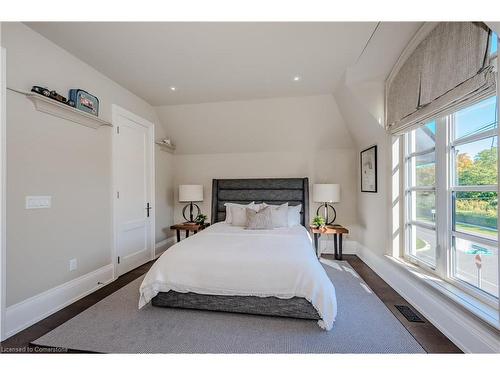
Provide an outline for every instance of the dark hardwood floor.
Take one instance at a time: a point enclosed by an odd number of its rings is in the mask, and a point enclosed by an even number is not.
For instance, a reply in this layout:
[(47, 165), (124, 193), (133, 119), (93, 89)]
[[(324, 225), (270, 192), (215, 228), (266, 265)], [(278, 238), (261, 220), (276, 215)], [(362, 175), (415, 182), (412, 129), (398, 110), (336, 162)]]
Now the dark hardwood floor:
[[(44, 335), (98, 302), (139, 277), (146, 273), (155, 261), (151, 261), (121, 276), (114, 281), (108, 284), (96, 291), (64, 308), (2, 342), (0, 346), (0, 352), (5, 353), (32, 353), (37, 352), (44, 353), (48, 353), (52, 352), (61, 353), (60, 351), (55, 351), (51, 348), (45, 348), (30, 344), (31, 342)], [(70, 350), (66, 351), (70, 353), (77, 353), (80, 351)]]
[[(141, 266), (123, 275), (113, 282), (57, 312), (2, 342), (0, 349), (2, 353), (59, 353), (63, 352), (78, 353), (80, 351), (52, 348), (47, 348), (29, 344), (33, 341), (47, 333), (137, 278), (146, 273), (154, 262), (152, 261)], [(409, 303), (405, 300), (385, 282), (380, 277), (355, 255), (344, 255), (344, 259), (350, 264), (401, 323), (413, 336), (428, 353), (461, 353), (460, 349), (456, 346), (434, 326), (429, 322), (419, 323), (409, 322), (393, 305), (409, 305)]]
[(426, 322), (421, 323), (408, 321), (394, 305), (411, 305), (370, 268), (360, 259), (355, 255), (344, 255), (344, 259), (348, 262), (392, 313), (428, 353), (462, 353), (462, 351), (432, 324), (419, 312), (420, 317)]

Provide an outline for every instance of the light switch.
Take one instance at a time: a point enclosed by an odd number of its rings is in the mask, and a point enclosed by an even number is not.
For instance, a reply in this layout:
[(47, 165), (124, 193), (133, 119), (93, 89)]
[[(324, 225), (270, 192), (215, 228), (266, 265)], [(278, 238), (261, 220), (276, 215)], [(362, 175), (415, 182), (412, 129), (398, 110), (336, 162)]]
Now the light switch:
[(26, 204), (25, 208), (27, 209), (31, 209), (50, 208), (51, 206), (51, 196), (26, 196)]

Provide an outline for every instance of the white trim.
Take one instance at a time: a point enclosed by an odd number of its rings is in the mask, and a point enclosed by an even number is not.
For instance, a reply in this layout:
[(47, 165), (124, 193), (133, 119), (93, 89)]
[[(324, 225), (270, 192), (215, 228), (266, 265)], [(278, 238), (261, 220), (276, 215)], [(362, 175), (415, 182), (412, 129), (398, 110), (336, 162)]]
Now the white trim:
[[(176, 237), (174, 236), (172, 236), (168, 238), (156, 243), (155, 247), (155, 260), (156, 259), (162, 255), (166, 250), (176, 243)], [(165, 247), (162, 251), (158, 252), (156, 252), (157, 249), (163, 248), (161, 247)]]
[[(479, 298), (474, 294), (463, 290), (463, 286), (459, 286), (456, 284), (464, 283), (459, 280), (449, 279), (451, 278), (443, 279), (437, 278), (434, 272), (423, 269), (418, 265), (413, 264), (401, 258), (387, 257), (391, 262), (398, 265), (414, 277), (416, 277), (458, 304), (462, 307), (492, 326), (500, 330), (500, 323), (497, 317), (496, 303), (490, 303), (497, 301), (488, 300), (485, 298)], [(469, 290), (474, 292), (472, 285)]]
[(499, 353), (500, 341), (494, 328), (482, 322), (448, 298), (443, 295), (415, 276), (413, 276), (401, 267), (390, 261), (388, 256), (379, 255), (362, 245), (358, 244), (357, 256), (404, 298), (463, 351), (467, 353)]
[(436, 191), (436, 187), (434, 186), (410, 186), (412, 187), (408, 187), (405, 191), (406, 193), (414, 191)]
[[(476, 133), (457, 139), (449, 143), (451, 147), (456, 147), (464, 144), (476, 142), (485, 139), (497, 136), (498, 134), (498, 128), (494, 128), (489, 130)], [(467, 102), (468, 106), (471, 106), (470, 102)]]
[[(155, 125), (151, 122), (115, 104), (112, 104), (112, 123), (115, 124), (116, 116), (120, 115), (129, 119), (148, 128), (149, 132), (150, 172), (151, 179), (150, 184), (150, 197), (152, 209), (150, 234), (153, 245), (151, 249), (150, 260), (155, 259), (155, 219), (156, 215), (155, 192), (156, 185), (155, 172)], [(117, 161), (115, 157), (116, 153), (116, 125), (113, 124), (111, 142), (111, 160), (112, 188), (111, 192), (112, 218), (112, 239), (111, 254), (113, 266), (113, 280), (119, 276), (117, 273), (117, 251), (116, 204), (115, 206), (117, 188), (116, 183), (116, 175)]]
[(166, 245), (167, 245), (170, 239), (174, 237), (170, 237), (158, 242), (156, 242), (155, 246), (155, 250), (160, 248)]
[(425, 155), (435, 151), (435, 147), (431, 147), (431, 148), (420, 151), (413, 152), (409, 154), (405, 157), (406, 160), (409, 159), (413, 157)]
[(468, 241), (487, 245), (487, 246), (496, 247), (498, 246), (497, 240), (495, 240), (485, 237), (479, 236), (472, 234), (464, 232), (453, 230), (451, 232), (451, 236), (466, 240)]
[[(323, 254), (334, 254), (334, 245), (333, 238), (328, 235), (322, 235), (319, 240), (318, 245), (319, 250), (318, 255)], [(343, 255), (352, 254), (356, 254), (357, 245), (356, 241), (344, 239), (343, 244)]]
[(451, 192), (452, 191), (461, 192), (496, 192), (498, 188), (497, 189), (497, 185), (474, 185), (470, 186), (462, 185), (459, 185), (450, 187)]
[(410, 220), (405, 223), (405, 226), (412, 225), (412, 226), (416, 226), (427, 229), (436, 231), (436, 225), (434, 224), (424, 222), (416, 220)]
[(74, 302), (99, 289), (113, 280), (113, 265), (109, 264), (96, 270), (36, 295), (11, 306), (6, 309), (6, 338), (7, 338), (47, 317)]
[[(0, 186), (0, 260), (0, 342), (5, 338), (5, 317), (6, 295), (6, 49), (0, 46)], [(1, 29), (1, 21), (0, 26)]]

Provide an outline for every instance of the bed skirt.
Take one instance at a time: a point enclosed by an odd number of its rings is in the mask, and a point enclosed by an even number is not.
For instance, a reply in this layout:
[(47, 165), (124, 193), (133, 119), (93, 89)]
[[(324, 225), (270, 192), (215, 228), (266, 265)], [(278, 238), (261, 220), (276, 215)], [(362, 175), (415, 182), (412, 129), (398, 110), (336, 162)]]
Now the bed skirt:
[(216, 311), (225, 312), (285, 317), (316, 320), (320, 319), (319, 314), (309, 301), (304, 298), (296, 297), (289, 299), (282, 299), (274, 297), (238, 296), (214, 295), (208, 295), (193, 293), (181, 293), (173, 291), (161, 292), (151, 300), (153, 306), (181, 308)]

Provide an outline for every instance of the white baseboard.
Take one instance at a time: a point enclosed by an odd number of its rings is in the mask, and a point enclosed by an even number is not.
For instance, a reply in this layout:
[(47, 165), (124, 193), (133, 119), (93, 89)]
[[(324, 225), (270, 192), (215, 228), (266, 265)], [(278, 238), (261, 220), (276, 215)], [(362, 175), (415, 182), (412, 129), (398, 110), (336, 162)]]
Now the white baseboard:
[[(321, 254), (334, 254), (334, 244), (333, 239), (320, 238), (318, 245)], [(350, 240), (345, 240), (343, 243), (343, 254), (356, 254), (357, 252), (357, 247), (358, 245), (356, 241)]]
[[(163, 254), (163, 252), (176, 243), (176, 238), (173, 236), (156, 243), (155, 248), (155, 259), (156, 259)], [(163, 248), (162, 250), (158, 252), (157, 250), (161, 248)]]
[(494, 329), (473, 316), (458, 305), (428, 285), (389, 260), (386, 256), (377, 254), (364, 246), (358, 243), (357, 256), (365, 263), (434, 325), (463, 351), (467, 353), (500, 353), (500, 336)]
[(7, 338), (28, 327), (76, 301), (95, 291), (113, 280), (113, 265), (109, 264), (91, 272), (20, 302), (11, 306), (7, 307), (5, 319), (6, 328), (5, 330)]

